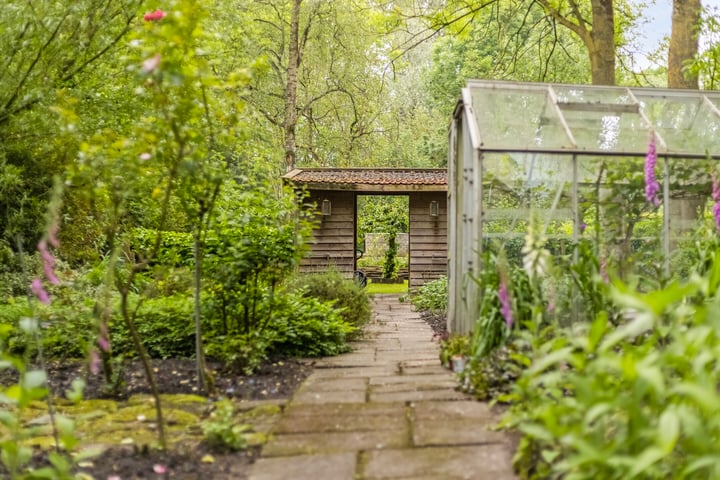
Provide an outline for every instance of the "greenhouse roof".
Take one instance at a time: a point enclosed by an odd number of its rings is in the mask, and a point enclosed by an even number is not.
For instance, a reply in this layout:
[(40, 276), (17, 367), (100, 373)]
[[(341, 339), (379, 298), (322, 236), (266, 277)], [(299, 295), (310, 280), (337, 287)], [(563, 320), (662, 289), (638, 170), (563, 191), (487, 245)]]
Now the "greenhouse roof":
[(545, 152), (611, 155), (643, 155), (647, 153), (650, 134), (654, 130), (658, 154), (671, 157), (696, 158), (720, 158), (720, 92), (712, 91), (584, 85), (504, 82), (498, 81), (471, 80), (463, 90), (462, 99), (456, 110), (456, 117), (465, 111), (469, 118), (470, 136), (474, 147), (486, 151)]

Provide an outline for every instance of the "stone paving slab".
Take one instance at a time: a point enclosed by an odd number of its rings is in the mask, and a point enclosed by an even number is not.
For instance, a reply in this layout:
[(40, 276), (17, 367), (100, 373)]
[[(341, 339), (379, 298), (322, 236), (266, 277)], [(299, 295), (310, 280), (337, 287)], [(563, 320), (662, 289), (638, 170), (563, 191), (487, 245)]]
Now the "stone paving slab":
[(366, 392), (363, 390), (359, 390), (319, 391), (306, 389), (296, 393), (293, 398), (293, 401), (297, 403), (314, 404), (337, 403), (363, 403), (366, 399)]
[(372, 367), (349, 367), (343, 368), (319, 367), (312, 373), (313, 377), (338, 378), (347, 378), (358, 377), (365, 378), (377, 375), (390, 375), (396, 371), (396, 367), (391, 365), (377, 365)]
[(506, 446), (499, 445), (482, 445), (478, 446), (375, 450), (362, 453), (361, 461), (363, 465), (362, 476), (364, 480), (415, 479), (422, 477), (440, 479), (452, 478), (482, 480), (516, 480), (510, 467), (511, 457)]
[(369, 379), (369, 385), (372, 386), (393, 384), (402, 383), (425, 383), (454, 381), (452, 377), (447, 374), (447, 371), (443, 372), (438, 369), (429, 374), (407, 375), (375, 376)]
[(260, 458), (252, 467), (248, 480), (286, 480), (290, 477), (294, 480), (351, 480), (355, 479), (356, 457), (355, 453), (342, 453), (340, 454), (308, 455), (286, 457)]
[(490, 430), (486, 424), (469, 420), (425, 420), (419, 421), (415, 420), (412, 426), (412, 444), (417, 447), (463, 445), (496, 444), (510, 445), (512, 440), (507, 434), (503, 432)]
[(353, 432), (402, 429), (407, 428), (407, 419), (400, 415), (370, 415), (296, 415), (286, 416), (277, 423), (273, 431), (278, 434), (291, 433), (334, 432)]
[(414, 401), (431, 400), (466, 400), (466, 395), (461, 392), (450, 390), (440, 389), (442, 390), (423, 390), (392, 392), (386, 392), (376, 393), (370, 392), (369, 397), (369, 401), (374, 402), (391, 402), (406, 401), (410, 402)]
[(336, 390), (351, 391), (360, 390), (364, 391), (367, 389), (368, 381), (368, 377), (354, 377), (350, 378), (342, 377), (338, 378), (318, 376), (312, 374), (307, 377), (299, 391), (303, 391), (311, 389), (314, 391), (329, 391)]
[(487, 403), (474, 401), (466, 397), (467, 401), (443, 402), (439, 401), (417, 402), (410, 405), (412, 411), (412, 415), (415, 419), (428, 420), (451, 420), (455, 419), (481, 421), (495, 423), (500, 420), (500, 412), (490, 407)]
[(318, 409), (317, 405), (305, 404), (290, 404), (285, 410), (285, 415), (291, 416), (304, 415), (312, 415), (316, 416), (329, 415), (333, 416), (342, 415), (395, 415), (405, 417), (407, 409), (404, 403), (363, 403), (359, 404), (343, 403), (339, 403), (333, 404), (329, 403), (323, 405), (322, 409)]
[(406, 428), (391, 430), (360, 431), (346, 432), (323, 432), (296, 434), (275, 434), (262, 449), (262, 456), (267, 457), (299, 455), (321, 453), (334, 453), (363, 451), (377, 449), (409, 447), (408, 429)]
[(369, 391), (371, 395), (373, 394), (399, 392), (426, 391), (427, 390), (453, 390), (457, 384), (451, 380), (445, 380), (432, 383), (409, 382), (388, 384), (371, 386)]

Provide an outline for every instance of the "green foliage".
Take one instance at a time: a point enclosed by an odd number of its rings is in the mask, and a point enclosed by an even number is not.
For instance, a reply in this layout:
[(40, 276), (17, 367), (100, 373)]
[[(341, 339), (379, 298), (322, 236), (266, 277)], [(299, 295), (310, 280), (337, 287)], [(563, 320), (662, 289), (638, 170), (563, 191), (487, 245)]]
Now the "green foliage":
[(356, 328), (360, 328), (370, 320), (371, 316), (370, 300), (366, 291), (355, 282), (345, 278), (337, 271), (332, 270), (327, 272), (298, 276), (293, 283), (293, 287), (306, 297), (311, 297), (325, 303), (331, 303), (340, 313), (345, 322)]
[(467, 357), (471, 356), (471, 337), (468, 335), (450, 335), (447, 339), (443, 340), (440, 345), (440, 358), (441, 364), (447, 367), (451, 365), (451, 361), (454, 356)]
[(637, 292), (618, 281), (610, 289), (612, 303), (622, 314), (620, 326), (614, 327), (605, 312), (600, 312), (592, 322), (575, 324), (546, 335), (520, 332), (518, 341), (525, 346), (529, 364), (506, 399), (514, 403), (503, 423), (517, 429), (524, 434), (515, 459), (522, 478), (607, 479), (643, 478), (716, 478), (720, 473), (720, 465), (714, 459), (716, 447), (710, 439), (720, 436), (720, 423), (714, 413), (720, 406), (720, 395), (717, 391), (720, 368), (715, 360), (720, 353), (720, 298), (717, 293), (720, 286), (720, 252), (715, 251), (704, 275), (691, 278), (686, 284), (673, 283), (663, 288), (643, 293)]
[(303, 357), (330, 356), (345, 352), (349, 350), (347, 339), (357, 328), (344, 320), (342, 312), (333, 302), (324, 302), (316, 298), (299, 295), (288, 295), (282, 298), (284, 303), (279, 306), (273, 325), (273, 329), (277, 335), (272, 347), (273, 352), (280, 355), (298, 356)]
[[(182, 266), (191, 266), (193, 263), (193, 239), (192, 234), (184, 232), (162, 231), (160, 237), (160, 243), (159, 248), (153, 257), (154, 262), (167, 266), (179, 267)], [(141, 258), (147, 258), (151, 256), (155, 247), (155, 243), (158, 236), (158, 230), (138, 227), (128, 232), (131, 250)]]
[(245, 434), (252, 428), (248, 425), (240, 424), (236, 424), (235, 415), (235, 408), (231, 400), (224, 399), (219, 401), (215, 404), (215, 409), (207, 420), (203, 421), (202, 425), (205, 441), (212, 447), (221, 451), (238, 451), (247, 448), (247, 440)]
[(397, 278), (397, 268), (396, 259), (398, 251), (397, 236), (397, 231), (390, 231), (388, 239), (388, 247), (385, 253), (382, 272), (383, 278)]
[(207, 338), (205, 343), (207, 356), (222, 362), (226, 367), (243, 372), (248, 375), (257, 370), (268, 357), (269, 351), (275, 341), (276, 333), (269, 329), (262, 332), (252, 331), (246, 334), (212, 335)]
[(276, 291), (299, 262), (306, 249), (304, 242), (310, 235), (310, 224), (298, 211), (294, 196), (288, 190), (279, 196), (274, 194), (270, 185), (248, 185), (229, 191), (221, 203), (220, 214), (213, 224), (213, 230), (207, 239), (208, 251), (205, 262), (206, 283), (212, 296), (211, 303), (213, 317), (222, 319), (224, 333), (236, 331), (246, 334), (254, 330), (262, 331), (272, 317), (272, 299)]
[[(57, 413), (52, 406), (48, 397), (51, 393), (48, 387), (47, 374), (46, 370), (30, 368), (29, 355), (18, 356), (11, 353), (8, 347), (10, 336), (18, 333), (26, 337), (25, 343), (41, 341), (40, 323), (34, 317), (23, 317), (16, 327), (0, 321), (0, 370), (11, 370), (17, 372), (18, 382), (0, 386), (0, 404), (4, 406), (0, 413), (0, 425), (4, 434), (0, 440), (0, 463), (10, 479), (50, 478), (61, 480), (73, 480), (74, 460), (66, 453), (73, 450), (77, 445), (73, 421)], [(49, 455), (50, 465), (39, 469), (29, 467), (33, 452), (26, 442), (37, 435), (42, 427), (29, 425), (25, 421), (28, 410), (37, 408), (37, 403), (43, 399), (47, 401), (49, 417), (52, 423), (57, 449)], [(76, 381), (73, 399), (81, 396), (82, 387)]]
[[(195, 350), (194, 327), (192, 319), (193, 305), (191, 296), (184, 294), (176, 294), (171, 296), (143, 299), (135, 296), (131, 297), (131, 308), (137, 308), (135, 320), (138, 332), (143, 339), (148, 354), (154, 358), (168, 358), (173, 357), (188, 358), (193, 356)], [(137, 356), (136, 351), (128, 330), (124, 322), (120, 318), (111, 325), (111, 341), (114, 353), (129, 356)]]
[(416, 294), (411, 295), (411, 302), (418, 310), (425, 311), (429, 311), (433, 313), (443, 313), (447, 311), (448, 295), (448, 279), (446, 275), (420, 286)]

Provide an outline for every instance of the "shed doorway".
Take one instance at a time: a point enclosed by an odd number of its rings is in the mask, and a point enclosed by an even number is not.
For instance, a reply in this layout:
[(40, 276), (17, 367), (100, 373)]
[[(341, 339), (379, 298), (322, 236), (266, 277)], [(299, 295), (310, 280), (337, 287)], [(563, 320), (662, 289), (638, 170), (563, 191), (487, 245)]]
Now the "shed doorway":
[(394, 284), (406, 284), (409, 279), (409, 261), (410, 243), (409, 230), (410, 218), (409, 195), (356, 195), (356, 208), (357, 216), (355, 224), (356, 228), (356, 269), (362, 271), (371, 283)]
[(408, 270), (410, 290), (418, 288), (428, 282), (447, 274), (448, 255), (447, 232), (447, 169), (414, 169), (308, 168), (294, 170), (283, 176), (284, 180), (302, 192), (303, 203), (312, 213), (315, 219), (310, 250), (299, 266), (300, 272), (314, 273), (332, 268), (339, 271), (348, 278), (353, 278), (357, 265), (358, 248), (357, 237), (357, 197), (407, 197), (409, 249)]

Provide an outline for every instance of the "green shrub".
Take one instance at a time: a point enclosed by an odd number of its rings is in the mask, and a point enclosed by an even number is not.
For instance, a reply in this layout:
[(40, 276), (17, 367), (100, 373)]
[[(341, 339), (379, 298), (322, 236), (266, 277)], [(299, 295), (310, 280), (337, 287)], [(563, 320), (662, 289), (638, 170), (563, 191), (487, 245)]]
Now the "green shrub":
[(429, 311), (435, 313), (445, 312), (447, 310), (448, 294), (448, 280), (446, 275), (427, 283), (420, 287), (417, 293), (411, 296), (411, 303), (419, 310), (424, 311)]
[[(45, 355), (51, 358), (81, 358), (85, 356), (88, 343), (93, 337), (93, 322), (89, 308), (83, 309), (83, 302), (79, 299), (74, 299), (77, 303), (55, 296), (52, 308), (40, 304), (36, 304), (34, 315), (39, 320), (40, 334)], [(0, 305), (0, 323), (13, 326), (13, 332), (8, 336), (7, 347), (9, 352), (17, 354), (24, 352), (31, 356), (37, 354), (37, 346), (33, 337), (22, 334), (18, 328), (20, 320), (24, 317), (32, 317), (33, 313), (25, 297), (11, 298), (8, 303)]]
[[(155, 263), (164, 265), (177, 267), (184, 266), (191, 266), (194, 260), (193, 251), (193, 238), (192, 234), (184, 232), (162, 231), (159, 249), (155, 258)], [(129, 233), (131, 240), (130, 240), (132, 250), (141, 256), (148, 256), (153, 250), (155, 246), (158, 231), (154, 229), (140, 228), (135, 228)]]
[[(193, 301), (191, 296), (178, 294), (170, 296), (146, 299), (140, 306), (137, 312), (136, 324), (139, 333), (150, 356), (154, 358), (191, 357), (195, 354), (195, 334), (193, 318)], [(115, 316), (110, 328), (113, 353), (131, 356), (137, 355), (125, 323), (119, 316)], [(131, 308), (135, 308), (137, 299), (133, 298)]]
[(228, 368), (241, 371), (249, 375), (259, 368), (268, 357), (268, 352), (271, 347), (276, 336), (275, 332), (269, 331), (262, 332), (254, 331), (247, 334), (221, 335), (208, 337), (205, 342), (205, 349), (207, 357), (221, 362)]
[(301, 291), (303, 296), (315, 298), (323, 302), (334, 302), (335, 308), (342, 311), (342, 316), (348, 324), (358, 328), (362, 326), (371, 319), (371, 310), (369, 297), (364, 289), (351, 280), (345, 278), (338, 271), (327, 271), (329, 272), (302, 276), (294, 281), (295, 289)]
[(305, 357), (335, 355), (348, 351), (347, 338), (357, 329), (343, 318), (343, 313), (331, 302), (323, 302), (316, 298), (290, 294), (284, 297), (284, 303), (276, 314), (272, 327), (277, 336), (272, 348), (274, 354)]

